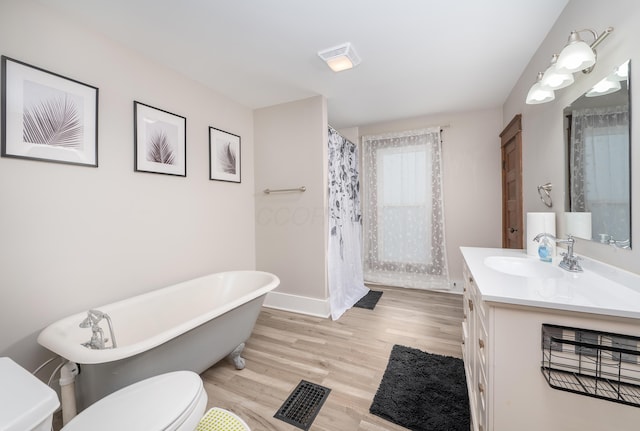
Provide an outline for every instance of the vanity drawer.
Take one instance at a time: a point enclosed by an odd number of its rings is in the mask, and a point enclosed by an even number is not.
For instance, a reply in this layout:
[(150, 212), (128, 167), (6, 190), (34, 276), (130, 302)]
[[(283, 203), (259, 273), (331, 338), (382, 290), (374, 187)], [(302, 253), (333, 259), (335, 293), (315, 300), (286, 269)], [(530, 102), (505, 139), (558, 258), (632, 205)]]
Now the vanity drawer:
[(488, 397), (487, 392), (488, 390), (487, 379), (483, 368), (478, 366), (477, 371), (478, 378), (476, 390), (477, 397), (475, 401), (477, 414), (476, 417), (478, 430), (488, 431), (487, 410), (488, 409), (487, 402)]
[(485, 322), (481, 319), (476, 319), (475, 326), (476, 329), (474, 335), (475, 339), (474, 339), (476, 355), (479, 361), (486, 367), (488, 354), (488, 347), (489, 339), (487, 331), (485, 326)]
[(463, 360), (465, 364), (470, 364), (473, 353), (471, 344), (472, 340), (470, 339), (469, 332), (469, 325), (465, 320), (462, 324), (462, 337), (463, 335), (462, 344), (462, 348)]
[(482, 319), (485, 319), (486, 315), (486, 310), (482, 301), (480, 292), (470, 271), (466, 263), (463, 267), (463, 274), (465, 282), (465, 298), (469, 299), (473, 302), (473, 306), (466, 304), (464, 305), (470, 308), (474, 308), (474, 311), (479, 314)]

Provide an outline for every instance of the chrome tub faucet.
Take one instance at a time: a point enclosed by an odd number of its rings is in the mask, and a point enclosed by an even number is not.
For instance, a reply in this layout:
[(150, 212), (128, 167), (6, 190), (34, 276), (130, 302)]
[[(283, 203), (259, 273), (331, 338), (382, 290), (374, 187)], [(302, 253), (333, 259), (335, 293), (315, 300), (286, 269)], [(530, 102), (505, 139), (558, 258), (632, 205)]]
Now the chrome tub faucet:
[(87, 316), (79, 325), (80, 328), (91, 328), (92, 332), (91, 339), (87, 342), (81, 344), (84, 346), (93, 349), (104, 349), (110, 347), (106, 347), (105, 343), (109, 341), (109, 338), (105, 338), (103, 329), (98, 325), (102, 319), (106, 320), (109, 328), (109, 334), (111, 338), (111, 348), (116, 348), (117, 345), (111, 319), (109, 315), (96, 309), (92, 309), (87, 312)]
[(568, 239), (563, 239), (557, 238), (553, 235), (548, 233), (540, 233), (533, 238), (534, 241), (538, 242), (545, 236), (559, 244), (567, 244), (567, 252), (562, 253), (563, 258), (559, 265), (559, 267), (571, 272), (583, 272), (583, 270), (579, 263), (580, 257), (575, 255), (573, 250), (574, 248), (575, 240), (572, 235), (568, 235)]

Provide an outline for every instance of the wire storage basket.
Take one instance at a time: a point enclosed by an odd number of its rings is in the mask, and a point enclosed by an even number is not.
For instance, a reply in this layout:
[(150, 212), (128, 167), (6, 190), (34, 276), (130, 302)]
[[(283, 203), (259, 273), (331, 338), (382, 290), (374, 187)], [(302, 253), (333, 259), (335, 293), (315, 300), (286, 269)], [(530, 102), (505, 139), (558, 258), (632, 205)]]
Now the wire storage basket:
[(542, 358), (541, 371), (548, 383), (553, 388), (633, 406), (640, 407), (640, 337), (547, 324), (542, 324)]

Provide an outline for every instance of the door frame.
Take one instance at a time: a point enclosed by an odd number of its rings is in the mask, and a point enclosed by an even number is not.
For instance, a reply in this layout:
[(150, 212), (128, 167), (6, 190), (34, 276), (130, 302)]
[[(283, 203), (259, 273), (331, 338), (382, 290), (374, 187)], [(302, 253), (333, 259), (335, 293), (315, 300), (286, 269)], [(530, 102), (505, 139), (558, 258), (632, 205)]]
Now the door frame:
[(516, 248), (524, 248), (523, 235), (524, 220), (523, 215), (522, 171), (522, 114), (517, 114), (504, 129), (500, 134), (501, 142), (501, 167), (502, 189), (502, 248), (508, 247), (508, 229), (512, 227), (507, 225), (507, 195), (505, 146), (515, 139), (517, 157), (518, 171), (516, 179), (516, 211), (519, 224), (516, 234)]

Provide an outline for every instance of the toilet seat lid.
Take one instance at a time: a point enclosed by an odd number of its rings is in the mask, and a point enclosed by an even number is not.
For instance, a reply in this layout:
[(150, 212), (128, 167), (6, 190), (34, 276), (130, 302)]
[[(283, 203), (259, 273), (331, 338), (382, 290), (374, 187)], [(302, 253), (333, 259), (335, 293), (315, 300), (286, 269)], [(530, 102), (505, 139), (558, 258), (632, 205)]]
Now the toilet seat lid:
[(190, 414), (194, 409), (204, 390), (202, 380), (196, 373), (189, 371), (178, 371), (160, 375), (143, 380), (121, 389), (96, 402), (83, 411), (64, 427), (62, 431), (78, 431), (149, 430), (167, 431), (176, 429)]

